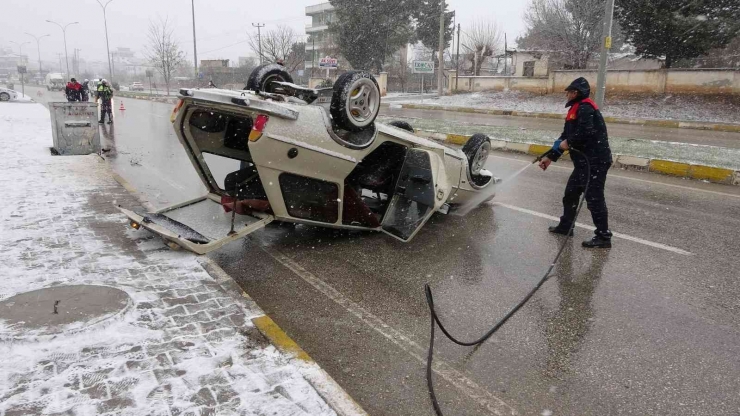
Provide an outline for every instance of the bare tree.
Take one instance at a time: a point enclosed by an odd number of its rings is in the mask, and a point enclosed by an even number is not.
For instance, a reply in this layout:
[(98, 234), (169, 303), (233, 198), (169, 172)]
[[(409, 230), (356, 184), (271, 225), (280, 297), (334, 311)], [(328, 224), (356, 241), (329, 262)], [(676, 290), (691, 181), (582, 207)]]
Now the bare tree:
[(465, 52), (466, 58), (472, 61), (473, 75), (479, 76), (484, 59), (502, 50), (503, 42), (503, 33), (495, 20), (487, 19), (474, 21), (464, 33), (464, 37), (462, 39), (461, 46)]
[[(532, 0), (524, 15), (524, 19), (527, 26), (526, 34), (517, 40), (517, 44), (521, 47), (552, 52), (555, 59), (562, 61), (565, 67), (571, 69), (579, 69), (586, 68), (589, 61), (594, 54), (598, 54), (600, 50), (604, 9), (604, 0)], [(620, 45), (619, 27), (613, 31), (616, 35), (613, 44), (617, 49)]]
[(177, 69), (182, 66), (185, 60), (185, 53), (181, 51), (178, 43), (173, 35), (174, 28), (169, 24), (168, 17), (155, 22), (150, 20), (148, 35), (149, 43), (146, 54), (151, 63), (161, 74), (166, 85), (167, 95), (169, 95), (171, 79)]
[(261, 49), (260, 46), (260, 40), (256, 34), (249, 35), (249, 45), (255, 55), (260, 56), (260, 50), (263, 60), (272, 63), (282, 60), (288, 72), (293, 72), (303, 66), (305, 59), (305, 43), (300, 41), (300, 36), (289, 26), (279, 25), (276, 29), (262, 32), (261, 37)]

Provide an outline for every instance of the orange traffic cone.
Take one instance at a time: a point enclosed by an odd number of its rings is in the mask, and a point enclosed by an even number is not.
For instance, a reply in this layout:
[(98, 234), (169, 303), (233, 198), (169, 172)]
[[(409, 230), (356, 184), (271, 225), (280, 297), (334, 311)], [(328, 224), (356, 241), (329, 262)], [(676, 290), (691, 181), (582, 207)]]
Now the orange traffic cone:
[(123, 101), (121, 101), (121, 105), (120, 106), (119, 111), (124, 111), (125, 109)]

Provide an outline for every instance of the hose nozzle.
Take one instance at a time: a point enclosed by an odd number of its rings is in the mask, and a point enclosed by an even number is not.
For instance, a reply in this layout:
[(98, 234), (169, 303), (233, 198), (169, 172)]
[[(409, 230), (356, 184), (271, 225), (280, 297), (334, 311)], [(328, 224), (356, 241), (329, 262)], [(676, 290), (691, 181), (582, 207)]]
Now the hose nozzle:
[(536, 158), (532, 163), (533, 164), (539, 163), (542, 159), (546, 157), (550, 154), (551, 150), (549, 150), (544, 153)]

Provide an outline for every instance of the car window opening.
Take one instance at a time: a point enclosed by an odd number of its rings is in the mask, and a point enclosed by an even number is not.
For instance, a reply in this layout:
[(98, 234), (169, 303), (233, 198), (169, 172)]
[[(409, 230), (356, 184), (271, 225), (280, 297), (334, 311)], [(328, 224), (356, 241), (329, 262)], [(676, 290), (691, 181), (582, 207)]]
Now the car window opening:
[(334, 183), (288, 173), (282, 173), (279, 177), (280, 186), (287, 211), (291, 217), (326, 223), (336, 223), (339, 215), (339, 192), (338, 185)]
[(200, 110), (194, 110), (188, 119), (189, 129), (197, 148), (202, 152), (245, 161), (252, 161), (248, 146), (249, 138), (253, 123), (252, 118), (248, 116)]
[(379, 227), (388, 207), (407, 152), (407, 147), (391, 142), (385, 142), (363, 159), (345, 180), (343, 204), (343, 224), (375, 228)]

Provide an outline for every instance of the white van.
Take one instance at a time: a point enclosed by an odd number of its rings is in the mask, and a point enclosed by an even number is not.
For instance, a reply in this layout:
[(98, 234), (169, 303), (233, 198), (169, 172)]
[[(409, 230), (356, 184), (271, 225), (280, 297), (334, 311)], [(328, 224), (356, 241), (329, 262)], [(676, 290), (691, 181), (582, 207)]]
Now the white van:
[(45, 83), (47, 90), (52, 91), (56, 90), (61, 91), (65, 89), (65, 82), (62, 73), (48, 73), (45, 78)]

